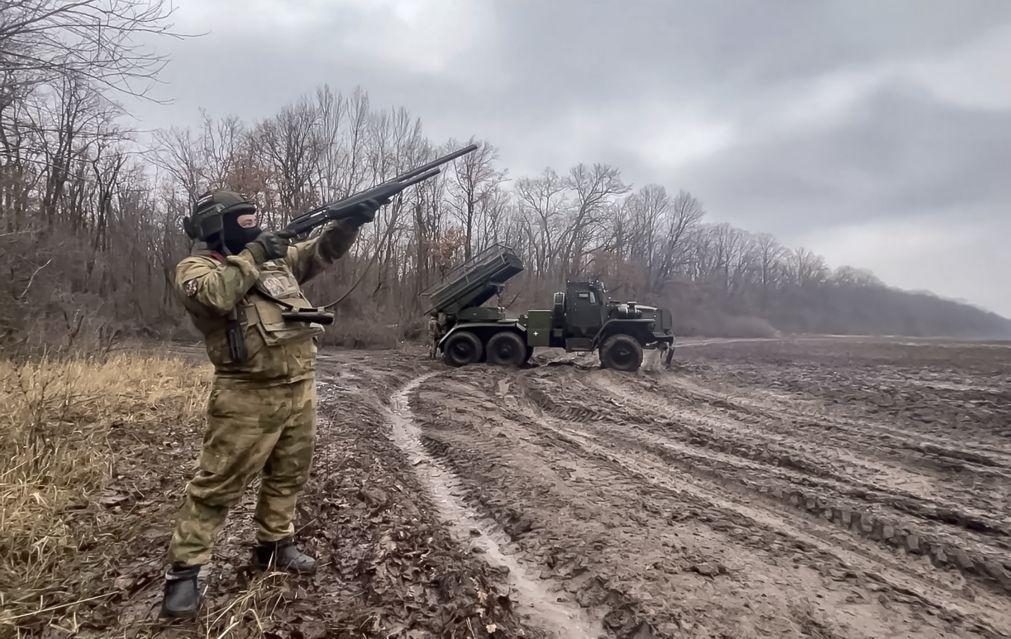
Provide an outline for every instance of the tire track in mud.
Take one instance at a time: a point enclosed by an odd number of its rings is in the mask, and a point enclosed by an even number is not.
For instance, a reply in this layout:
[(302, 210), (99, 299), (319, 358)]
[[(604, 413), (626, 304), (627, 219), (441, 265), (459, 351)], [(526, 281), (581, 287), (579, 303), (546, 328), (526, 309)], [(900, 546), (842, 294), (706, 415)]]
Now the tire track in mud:
[[(973, 605), (952, 607), (945, 602), (962, 598), (964, 583), (958, 580), (939, 580), (930, 575), (930, 565), (921, 561), (917, 564), (919, 571), (910, 565), (910, 557), (892, 557), (886, 549), (869, 546), (866, 541), (880, 540), (883, 525), (888, 535), (905, 539), (901, 530), (888, 530), (889, 525), (860, 513), (851, 514), (856, 538), (850, 539), (839, 535), (839, 530), (831, 525), (840, 523), (838, 508), (826, 515), (824, 502), (820, 499), (805, 509), (805, 502), (797, 491), (786, 495), (786, 499), (774, 499), (769, 494), (769, 501), (778, 506), (794, 506), (787, 510), (765, 506), (761, 500), (749, 499), (747, 495), (727, 488), (725, 478), (718, 472), (688, 464), (684, 474), (673, 475), (668, 461), (680, 465), (676, 454), (672, 457), (663, 450), (640, 444), (633, 438), (625, 442), (628, 432), (606, 433), (613, 423), (594, 428), (591, 437), (587, 439), (586, 423), (580, 421), (576, 427), (564, 420), (545, 416), (548, 423), (592, 454), (612, 462), (645, 482), (670, 491), (685, 500), (738, 521), (745, 520), (750, 528), (763, 528), (776, 535), (794, 541), (805, 549), (806, 561), (814, 554), (818, 561), (818, 568), (856, 570), (883, 591), (888, 591), (902, 600), (912, 597), (923, 607), (953, 618), (990, 636), (1004, 636), (995, 629), (1008, 623), (1007, 616), (993, 613), (1002, 609), (1006, 602), (1003, 597), (977, 593)], [(736, 541), (746, 545), (754, 545), (754, 540), (744, 537)], [(763, 488), (758, 491), (764, 496), (768, 492)], [(765, 549), (757, 545), (756, 552)]]
[[(914, 578), (898, 563), (854, 544), (843, 542), (820, 522), (795, 517), (742, 501), (739, 496), (724, 490), (717, 484), (694, 477), (689, 478), (682, 476), (673, 479), (667, 467), (644, 458), (641, 454), (616, 453), (615, 448), (598, 444), (573, 429), (558, 424), (556, 431), (592, 455), (610, 462), (645, 483), (676, 495), (679, 500), (689, 502), (707, 511), (720, 513), (735, 523), (752, 529), (761, 528), (778, 537), (789, 540), (806, 554), (804, 559), (821, 571), (856, 571), (875, 586), (875, 590), (902, 603), (914, 603), (939, 615), (955, 620), (987, 636), (1003, 636), (988, 619), (1000, 604), (970, 606), (969, 617), (944, 602), (951, 594), (932, 582)], [(740, 543), (753, 546), (754, 540), (746, 536), (735, 539)], [(755, 547), (756, 552), (763, 552), (765, 548)]]
[(907, 513), (965, 529), (1005, 548), (1011, 548), (1009, 525), (991, 517), (1006, 497), (1006, 489), (997, 481), (993, 493), (987, 491), (987, 481), (978, 477), (965, 480), (975, 491), (950, 486), (951, 475), (924, 474), (894, 461), (880, 459), (882, 451), (821, 434), (836, 430), (839, 417), (822, 415), (820, 423), (807, 418), (808, 429), (799, 428), (788, 407), (779, 415), (764, 409), (759, 419), (749, 400), (739, 397), (718, 400), (718, 411), (701, 412), (694, 397), (675, 394), (664, 396), (632, 390), (604, 375), (592, 375), (587, 377), (592, 386), (614, 397), (625, 417), (646, 427), (662, 428), (666, 437), (686, 439), (706, 450), (727, 452), (740, 462), (757, 461), (770, 473), (791, 474), (796, 481), (840, 487), (850, 496), (886, 498), (889, 504)]
[[(572, 583), (569, 591), (580, 593), (581, 584), (595, 580), (610, 590), (638, 601), (660, 636), (719, 634), (711, 617), (726, 617), (731, 629), (760, 624), (755, 636), (895, 636), (919, 627), (918, 636), (946, 636), (917, 617), (935, 618), (971, 634), (996, 638), (1008, 624), (985, 605), (946, 605), (949, 593), (938, 584), (921, 583), (911, 590), (901, 569), (881, 564), (881, 557), (848, 551), (831, 525), (816, 524), (820, 534), (811, 534), (812, 523), (803, 515), (771, 510), (760, 504), (741, 504), (740, 497), (688, 473), (677, 473), (642, 451), (620, 446), (601, 431), (588, 429), (586, 422), (540, 414), (535, 406), (508, 397), (508, 387), (518, 380), (471, 371), (446, 377), (442, 389), (429, 384), (424, 391), (427, 445), (465, 480), (469, 499), (507, 526), (518, 508), (534, 519), (516, 531), (524, 554), (539, 558)], [(579, 385), (564, 377), (556, 387), (558, 394), (580, 395)], [(880, 605), (853, 599), (853, 588), (885, 598)], [(796, 630), (813, 624), (822, 634)], [(867, 634), (860, 629), (868, 624), (878, 631)], [(626, 550), (616, 561), (606, 555)], [(859, 610), (857, 625), (846, 623)], [(494, 415), (477, 407), (494, 406)], [(896, 622), (890, 610), (902, 610)], [(600, 430), (613, 425), (601, 419)], [(804, 602), (795, 612), (794, 601)], [(705, 598), (715, 587), (717, 595)]]
[[(990, 469), (1000, 467), (999, 461), (979, 459), (982, 466), (959, 465), (955, 468), (933, 464), (922, 466), (920, 456), (943, 456), (953, 459), (970, 459), (981, 457), (970, 452), (953, 449), (951, 440), (917, 442), (908, 434), (900, 440), (887, 426), (864, 422), (834, 413), (796, 410), (788, 398), (775, 406), (764, 400), (757, 400), (740, 393), (724, 396), (698, 389), (694, 384), (666, 379), (664, 385), (642, 396), (654, 398), (648, 409), (660, 411), (661, 415), (684, 414), (686, 402), (693, 408), (688, 413), (699, 415), (698, 405), (708, 406), (719, 419), (733, 421), (733, 427), (763, 440), (817, 451), (818, 455), (839, 455), (849, 470), (881, 472), (890, 489), (896, 484), (918, 487), (924, 490), (947, 491), (952, 501), (961, 503), (980, 495), (982, 482), (1002, 486), (1005, 475)], [(995, 502), (1005, 497), (1005, 493), (985, 494), (984, 510), (991, 511)], [(1011, 461), (1003, 467), (1011, 472)], [(624, 397), (631, 397), (627, 391), (621, 391)], [(703, 416), (712, 421), (713, 414)]]
[[(847, 341), (816, 339), (799, 346), (795, 340), (782, 340), (776, 344), (752, 344), (745, 347), (727, 349), (713, 343), (702, 358), (691, 350), (684, 369), (707, 390), (782, 390), (787, 397), (806, 397), (809, 405), (845, 407), (872, 442), (878, 432), (888, 434), (898, 444), (932, 442), (943, 447), (957, 441), (955, 458), (964, 450), (998, 454), (1006, 469), (1011, 460), (1006, 440), (1011, 436), (1011, 387), (1011, 344), (943, 343), (932, 341), (909, 343), (892, 340)], [(741, 351), (749, 356), (740, 359)]]
[[(865, 573), (876, 581), (887, 584), (897, 592), (911, 593), (904, 581), (917, 583), (912, 592), (931, 593), (919, 595), (922, 605), (940, 610), (949, 608), (943, 604), (948, 593), (959, 599), (964, 585), (958, 580), (940, 580), (931, 574), (931, 566), (920, 561), (921, 571), (910, 570), (908, 554), (927, 555), (936, 565), (938, 553), (951, 557), (950, 563), (964, 571), (992, 578), (1001, 588), (997, 596), (977, 593), (981, 606), (974, 606), (974, 616), (984, 620), (1006, 605), (1006, 577), (999, 561), (990, 554), (985, 560), (975, 553), (976, 566), (961, 547), (936, 541), (932, 543), (902, 526), (865, 511), (833, 507), (819, 494), (785, 488), (771, 488), (760, 483), (761, 479), (782, 469), (766, 466), (741, 464), (741, 459), (718, 450), (707, 450), (681, 444), (666, 429), (657, 437), (651, 425), (638, 419), (630, 425), (615, 419), (601, 419), (599, 413), (584, 406), (562, 411), (542, 392), (530, 392), (533, 405), (545, 410), (541, 419), (598, 456), (610, 460), (652, 484), (688, 494), (725, 512), (738, 514), (827, 553), (834, 559), (839, 555), (848, 566), (863, 565)], [(993, 623), (985, 622), (979, 628), (995, 633), (994, 628), (1010, 620), (998, 614)], [(755, 495), (780, 507), (775, 509), (756, 507)], [(728, 466), (752, 474), (747, 479), (728, 475)], [(853, 532), (854, 539), (841, 538), (833, 524)], [(685, 468), (675, 482), (670, 479), (674, 467)], [(898, 545), (907, 556), (897, 558), (890, 553)], [(593, 372), (588, 377), (592, 386), (596, 375), (610, 375), (606, 372)], [(887, 543), (887, 547), (868, 546), (867, 541)], [(566, 386), (579, 388), (578, 382), (567, 380)], [(601, 390), (614, 389), (612, 384), (603, 384)], [(792, 512), (802, 512), (800, 519)]]
[[(960, 434), (959, 447), (954, 447), (950, 433), (914, 431), (881, 423), (836, 414), (831, 416), (831, 424), (838, 434), (826, 431), (824, 405), (803, 410), (804, 402), (791, 402), (795, 397), (783, 397), (772, 407), (769, 402), (740, 394), (724, 394), (682, 379), (674, 381), (665, 380), (666, 390), (679, 398), (708, 405), (714, 408), (734, 410), (740, 415), (764, 421), (767, 426), (789, 421), (791, 429), (814, 430), (823, 438), (831, 437), (833, 441), (851, 447), (855, 444), (875, 444), (888, 451), (906, 457), (911, 453), (922, 455), (927, 462), (927, 470), (938, 471), (964, 470), (1004, 480), (1011, 480), (1011, 452), (993, 443), (991, 437), (984, 441), (970, 441)], [(858, 436), (860, 440), (855, 440), (848, 436)]]
[[(1005, 526), (983, 513), (968, 511), (956, 503), (926, 498), (890, 488), (892, 482), (861, 481), (855, 464), (831, 465), (831, 448), (784, 445), (781, 440), (771, 444), (766, 434), (735, 421), (732, 415), (721, 414), (718, 420), (696, 412), (695, 406), (672, 407), (659, 398), (630, 392), (604, 372), (588, 376), (590, 387), (622, 400), (610, 409), (634, 426), (626, 428), (617, 420), (621, 433), (616, 445), (634, 442), (644, 451), (703, 476), (831, 522), (853, 534), (879, 543), (883, 548), (898, 549), (905, 554), (925, 555), (939, 567), (958, 570), (1004, 593), (1011, 592), (1011, 583), (1006, 565), (1008, 542)], [(543, 393), (533, 392), (533, 399), (548, 403), (551, 414), (560, 414)], [(732, 431), (742, 436), (735, 442), (720, 434)], [(601, 436), (616, 436), (603, 428)]]
[(604, 632), (599, 621), (580, 608), (566, 605), (553, 590), (560, 590), (552, 581), (535, 577), (508, 549), (509, 539), (496, 522), (480, 515), (458, 498), (461, 488), (458, 480), (449, 469), (428, 453), (422, 441), (422, 432), (415, 420), (410, 404), (411, 394), (422, 384), (440, 373), (433, 372), (416, 377), (400, 388), (391, 396), (387, 417), (391, 427), (391, 437), (412, 463), (416, 474), (430, 493), (442, 519), (448, 523), (460, 543), (479, 550), (491, 565), (503, 568), (507, 571), (507, 580), (523, 610), (539, 628), (559, 639), (582, 639), (599, 636)]

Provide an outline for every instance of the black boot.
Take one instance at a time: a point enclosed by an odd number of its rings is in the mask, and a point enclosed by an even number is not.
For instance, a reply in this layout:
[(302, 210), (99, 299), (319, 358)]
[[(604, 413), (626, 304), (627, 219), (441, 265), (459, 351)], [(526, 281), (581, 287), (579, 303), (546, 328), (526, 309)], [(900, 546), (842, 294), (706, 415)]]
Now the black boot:
[(264, 570), (272, 567), (299, 574), (314, 574), (316, 565), (316, 560), (310, 556), (300, 551), (295, 545), (291, 537), (275, 542), (261, 542), (254, 550), (254, 561), (258, 569)]
[(179, 566), (175, 565), (166, 573), (163, 602), (160, 613), (162, 617), (175, 618), (191, 618), (196, 616), (201, 600), (198, 584), (198, 576), (201, 566)]

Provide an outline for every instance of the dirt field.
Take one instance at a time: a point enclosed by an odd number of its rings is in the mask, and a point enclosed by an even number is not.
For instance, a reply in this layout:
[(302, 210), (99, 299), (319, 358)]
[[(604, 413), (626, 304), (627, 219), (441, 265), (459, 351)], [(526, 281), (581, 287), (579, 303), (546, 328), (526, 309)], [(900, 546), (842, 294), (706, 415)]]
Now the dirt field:
[[(1011, 625), (1011, 345), (827, 339), (696, 341), (679, 346), (672, 371), (653, 368), (629, 375), (600, 370), (593, 358), (560, 354), (520, 371), (481, 366), (455, 370), (424, 359), (420, 351), (331, 353), (322, 356), (320, 433), (317, 465), (300, 513), (301, 535), (326, 564), (312, 580), (250, 576), (248, 569), (249, 517), (233, 516), (206, 579), (212, 594), (208, 615), (197, 624), (162, 625), (154, 619), (167, 521), (156, 520), (112, 579), (121, 591), (98, 606), (78, 608), (92, 636), (479, 637), (1009, 637)], [(159, 475), (167, 499), (188, 471), (180, 451)], [(26, 632), (63, 636), (49, 628), (26, 626)]]
[[(597, 369), (589, 358), (513, 372), (484, 368), (445, 371), (408, 380), (398, 398), (427, 452), (453, 474), (447, 479), (470, 509), (489, 518), (488, 527), (505, 535), (503, 549), (537, 585), (528, 602), (542, 607), (544, 591), (552, 593), (547, 613), (560, 606), (618, 636), (833, 637), (1011, 636), (1011, 350), (1008, 346), (842, 340), (701, 342), (679, 349), (677, 370), (625, 375)], [(566, 636), (587, 636), (584, 626)]]

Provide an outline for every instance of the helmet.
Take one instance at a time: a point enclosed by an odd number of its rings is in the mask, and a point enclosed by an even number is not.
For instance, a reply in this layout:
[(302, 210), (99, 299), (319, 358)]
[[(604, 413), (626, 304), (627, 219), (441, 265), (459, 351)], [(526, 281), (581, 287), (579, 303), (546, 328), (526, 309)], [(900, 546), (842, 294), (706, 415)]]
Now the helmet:
[(255, 211), (255, 206), (236, 192), (221, 190), (206, 193), (197, 200), (189, 217), (183, 219), (184, 230), (191, 239), (206, 241), (221, 232), (223, 227), (223, 215), (228, 214), (238, 214)]

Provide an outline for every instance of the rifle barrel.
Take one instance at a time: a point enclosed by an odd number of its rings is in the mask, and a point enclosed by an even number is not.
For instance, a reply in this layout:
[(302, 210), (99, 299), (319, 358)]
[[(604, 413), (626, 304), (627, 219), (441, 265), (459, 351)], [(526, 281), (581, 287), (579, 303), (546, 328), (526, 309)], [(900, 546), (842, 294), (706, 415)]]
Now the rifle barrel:
[(479, 148), (479, 144), (471, 144), (467, 146), (440, 157), (430, 162), (409, 171), (393, 179), (394, 182), (398, 182), (411, 179), (415, 176), (429, 171), (466, 154), (470, 153)]
[(441, 169), (437, 168), (434, 168), (422, 173), (402, 181), (399, 184), (404, 187), (410, 186), (421, 182), (431, 178), (441, 173)]
[(431, 178), (441, 173), (440, 166), (479, 148), (477, 144), (470, 145), (447, 154), (385, 182), (332, 203), (325, 204), (293, 218), (280, 234), (283, 237), (291, 238), (306, 232), (328, 221), (341, 219), (355, 214), (355, 207), (368, 199), (389, 199), (410, 186)]

